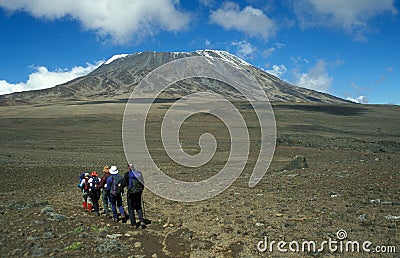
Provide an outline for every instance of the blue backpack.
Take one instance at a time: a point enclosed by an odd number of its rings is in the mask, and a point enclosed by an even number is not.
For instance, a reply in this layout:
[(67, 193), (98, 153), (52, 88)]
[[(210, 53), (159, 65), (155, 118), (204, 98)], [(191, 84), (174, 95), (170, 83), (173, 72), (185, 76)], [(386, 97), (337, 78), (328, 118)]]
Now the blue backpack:
[(85, 174), (87, 172), (83, 172), (79, 175), (78, 179), (80, 183), (82, 180), (83, 178), (84, 180)]

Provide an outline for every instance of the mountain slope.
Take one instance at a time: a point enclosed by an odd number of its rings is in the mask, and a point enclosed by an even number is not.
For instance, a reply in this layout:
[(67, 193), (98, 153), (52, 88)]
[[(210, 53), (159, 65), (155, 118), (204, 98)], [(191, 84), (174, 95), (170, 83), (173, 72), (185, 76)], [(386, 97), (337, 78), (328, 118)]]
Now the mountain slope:
[[(235, 56), (225, 51), (207, 50), (200, 50), (193, 52), (145, 52), (128, 55), (117, 55), (113, 57), (89, 74), (66, 83), (48, 89), (18, 93), (0, 96), (0, 105), (10, 105), (30, 103), (56, 102), (72, 100), (119, 100), (129, 98), (130, 94), (136, 85), (150, 72), (161, 65), (180, 58), (195, 56), (216, 57), (223, 58), (225, 61), (234, 63), (245, 69), (253, 75), (265, 90), (267, 95), (272, 102), (313, 102), (336, 103), (348, 103), (348, 101), (326, 94), (307, 89), (294, 86), (262, 70), (257, 68)], [(202, 88), (212, 89), (217, 91), (222, 91), (229, 96), (237, 99), (238, 93), (233, 91), (219, 82), (213, 81), (206, 79), (193, 79), (191, 80), (185, 80), (172, 86), (172, 90), (166, 92), (166, 97), (177, 97), (191, 93)]]

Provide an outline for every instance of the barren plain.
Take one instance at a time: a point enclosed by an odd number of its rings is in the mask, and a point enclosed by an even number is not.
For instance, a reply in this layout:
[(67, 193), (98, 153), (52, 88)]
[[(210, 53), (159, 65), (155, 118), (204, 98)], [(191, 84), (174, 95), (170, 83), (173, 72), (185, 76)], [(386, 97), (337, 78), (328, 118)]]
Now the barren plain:
[[(79, 190), (76, 186), (78, 175), (84, 171), (101, 170), (104, 165), (117, 165), (123, 174), (126, 162), (121, 137), (122, 118), (125, 106), (124, 101), (102, 101), (0, 107), (0, 168), (2, 173), (0, 197), (0, 257), (11, 257), (222, 257), (367, 257), (365, 252), (329, 250), (327, 246), (319, 249), (321, 241), (338, 240), (337, 232), (341, 230), (347, 234), (343, 241), (371, 242), (369, 257), (399, 257), (400, 245), (399, 221), (400, 217), (400, 107), (387, 105), (345, 105), (273, 103), (277, 126), (277, 145), (272, 163), (266, 175), (256, 187), (248, 188), (248, 181), (257, 155), (258, 127), (253, 115), (244, 105), (241, 109), (248, 120), (252, 144), (247, 166), (238, 180), (224, 192), (209, 200), (192, 203), (183, 203), (166, 200), (146, 190), (144, 194), (145, 214), (152, 222), (146, 229), (134, 229), (127, 224), (115, 223), (105, 217), (83, 212)], [(168, 159), (160, 145), (158, 120), (168, 107), (168, 103), (157, 103), (153, 110), (153, 115), (149, 120), (148, 142), (156, 163), (172, 177), (190, 180), (204, 179), (217, 172), (224, 164), (229, 141), (223, 123), (213, 118), (202, 115), (195, 116), (182, 127), (183, 148), (189, 153), (198, 151), (197, 138), (201, 133), (210, 132), (218, 139), (219, 153), (202, 169), (181, 168)], [(306, 157), (308, 168), (289, 170), (282, 170), (297, 154)], [(295, 251), (293, 242), (316, 241), (318, 250)], [(266, 240), (277, 243), (263, 252), (258, 251), (257, 244)], [(279, 240), (287, 243), (285, 252), (278, 249)], [(379, 248), (387, 253), (377, 253)]]

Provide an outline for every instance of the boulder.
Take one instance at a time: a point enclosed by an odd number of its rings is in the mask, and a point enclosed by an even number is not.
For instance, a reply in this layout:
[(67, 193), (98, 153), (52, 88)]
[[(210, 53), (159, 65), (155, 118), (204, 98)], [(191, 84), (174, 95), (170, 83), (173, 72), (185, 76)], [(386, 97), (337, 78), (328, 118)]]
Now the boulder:
[(301, 169), (308, 168), (308, 165), (305, 157), (301, 155), (296, 155), (290, 163), (284, 166), (282, 170), (282, 171), (286, 170), (287, 171), (298, 169)]

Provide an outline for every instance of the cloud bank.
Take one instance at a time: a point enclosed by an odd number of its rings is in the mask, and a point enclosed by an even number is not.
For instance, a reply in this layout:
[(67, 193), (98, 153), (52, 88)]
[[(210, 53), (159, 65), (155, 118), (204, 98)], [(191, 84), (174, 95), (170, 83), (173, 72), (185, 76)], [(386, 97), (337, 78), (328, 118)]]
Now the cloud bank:
[(369, 99), (367, 97), (363, 96), (359, 96), (355, 98), (351, 97), (348, 97), (345, 99), (356, 103), (367, 104), (369, 103)]
[(277, 29), (276, 23), (266, 15), (265, 15), (261, 9), (258, 9), (251, 6), (248, 6), (241, 10), (239, 5), (235, 3), (231, 2), (225, 2), (222, 7), (216, 10), (211, 13), (210, 18), (212, 22), (221, 26), (227, 30), (236, 30), (246, 34), (252, 37), (258, 37), (267, 40), (275, 36)]
[(274, 65), (273, 64), (272, 69), (268, 70), (264, 70), (267, 72), (279, 78), (283, 78), (281, 77), (287, 73), (287, 69), (285, 65)]
[(180, 1), (172, 0), (138, 0), (134, 1), (128, 0), (87, 0), (83, 1), (77, 0), (15, 0), (11, 1), (7, 0), (0, 0), (0, 6), (11, 12), (16, 11), (25, 11), (35, 17), (50, 20), (69, 18), (79, 21), (85, 30), (93, 30), (103, 39), (110, 39), (116, 44), (124, 44), (134, 40), (139, 41), (144, 38), (155, 34), (161, 30), (176, 32), (186, 29), (190, 21), (189, 14), (178, 10), (177, 6)]
[(350, 33), (359, 30), (368, 29), (368, 22), (377, 16), (387, 13), (395, 15), (398, 12), (395, 6), (394, 0), (350, 0), (352, 1), (344, 0), (326, 0), (322, 1), (318, 0), (301, 0), (299, 1), (295, 1), (294, 10), (301, 27), (305, 28), (310, 27), (339, 27)]
[(84, 76), (92, 71), (104, 62), (102, 61), (95, 64), (89, 64), (85, 67), (80, 66), (74, 67), (71, 69), (58, 69), (54, 71), (50, 71), (45, 67), (36, 67), (34, 73), (30, 74), (28, 80), (25, 82), (21, 82), (14, 84), (8, 82), (4, 80), (0, 80), (0, 95), (31, 90), (37, 90), (49, 88), (60, 84), (65, 83), (78, 77)]
[(319, 60), (316, 65), (312, 67), (305, 73), (295, 73), (296, 80), (294, 84), (301, 87), (310, 89), (326, 93), (328, 92), (331, 86), (333, 81), (333, 77), (330, 77), (327, 69), (328, 63), (323, 60)]
[(255, 54), (257, 50), (250, 42), (244, 41), (241, 41), (237, 42), (232, 42), (231, 45), (232, 46), (236, 48), (237, 48), (236, 53), (240, 58), (245, 59), (252, 59)]

